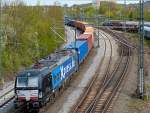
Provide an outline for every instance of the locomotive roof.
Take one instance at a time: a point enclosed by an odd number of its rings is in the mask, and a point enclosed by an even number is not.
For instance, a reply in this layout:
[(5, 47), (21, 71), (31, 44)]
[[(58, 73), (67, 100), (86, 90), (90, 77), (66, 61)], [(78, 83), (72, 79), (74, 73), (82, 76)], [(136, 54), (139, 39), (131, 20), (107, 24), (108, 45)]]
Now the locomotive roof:
[(18, 76), (22, 76), (20, 77), (27, 76), (43, 76), (49, 73), (50, 73), (50, 71), (58, 65), (59, 65), (61, 60), (61, 63), (64, 59), (65, 61), (65, 58), (71, 56), (73, 53), (73, 51), (69, 50), (61, 50), (63, 51), (58, 51), (40, 60), (30, 68), (19, 73)]
[(23, 71), (18, 74), (19, 77), (28, 77), (37, 76), (41, 76), (47, 74), (48, 70), (48, 67), (46, 67), (40, 70), (36, 69), (30, 69)]

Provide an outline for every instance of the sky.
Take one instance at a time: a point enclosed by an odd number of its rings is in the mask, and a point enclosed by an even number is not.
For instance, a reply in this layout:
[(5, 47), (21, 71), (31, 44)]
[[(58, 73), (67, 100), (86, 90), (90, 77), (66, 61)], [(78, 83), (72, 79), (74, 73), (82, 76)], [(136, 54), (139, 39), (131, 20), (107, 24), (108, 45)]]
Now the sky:
[[(57, 1), (61, 3), (61, 5), (68, 4), (70, 6), (76, 4), (80, 4), (91, 3), (92, 1), (93, 0), (21, 0), (23, 1), (28, 5), (35, 5), (40, 1), (40, 5), (53, 5), (55, 1), (56, 2)], [(2, 0), (5, 1), (14, 1), (12, 0)]]
[[(68, 4), (70, 6), (76, 4), (81, 4), (90, 3), (93, 1), (91, 0), (22, 0), (28, 5), (35, 5), (39, 2), (37, 1), (40, 1), (40, 5), (53, 5), (55, 1), (57, 1), (61, 3), (61, 5)], [(138, 3), (139, 0), (126, 0), (128, 4), (129, 3)], [(124, 3), (124, 0), (115, 0), (119, 3)], [(12, 0), (2, 0), (5, 1), (14, 1)], [(144, 0), (146, 1), (150, 1), (150, 0)]]

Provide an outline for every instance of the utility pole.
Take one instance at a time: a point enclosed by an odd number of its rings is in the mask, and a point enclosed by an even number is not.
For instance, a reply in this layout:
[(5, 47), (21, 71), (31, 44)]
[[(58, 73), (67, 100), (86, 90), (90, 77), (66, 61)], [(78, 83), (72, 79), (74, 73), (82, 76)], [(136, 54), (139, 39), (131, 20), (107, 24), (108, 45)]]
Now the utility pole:
[(140, 27), (140, 49), (139, 53), (140, 51), (139, 56), (139, 65), (140, 63), (139, 70), (139, 78), (138, 89), (139, 97), (140, 99), (144, 99), (144, 0), (140, 0), (140, 4), (139, 2), (140, 6), (140, 25), (139, 23)]
[(124, 31), (126, 34), (126, 7), (127, 9), (126, 4), (126, 0), (124, 0)]
[(66, 12), (67, 6), (67, 4), (65, 4), (64, 7), (64, 28), (65, 38), (67, 42), (67, 32), (65, 24), (65, 19), (67, 18), (68, 20), (67, 10)]
[(100, 47), (99, 38), (99, 15), (97, 18), (98, 22), (97, 20), (98, 24), (98, 49)]
[(109, 15), (108, 19), (109, 17), (108, 21), (109, 19), (109, 24), (110, 22), (110, 12), (111, 8), (110, 10), (111, 3), (110, 5), (110, 0), (107, 2), (109, 2), (108, 5)]
[(2, 43), (3, 31), (2, 26), (3, 28), (2, 23), (2, 0), (0, 0), (0, 81), (2, 78), (1, 79), (2, 75)]
[(77, 55), (77, 59), (78, 71), (79, 69), (79, 54), (77, 49), (76, 48), (76, 43), (77, 35), (76, 37), (77, 33), (77, 27), (75, 25), (75, 34), (74, 41), (75, 39), (74, 47), (75, 45), (74, 49), (75, 47), (75, 51)]
[(96, 7), (97, 18), (96, 16), (97, 20), (97, 29), (98, 39), (97, 37), (98, 41), (98, 47), (97, 45), (98, 49), (100, 47), (99, 40), (99, 18), (98, 7)]
[(68, 18), (67, 11), (67, 5), (64, 5), (64, 16), (66, 17), (67, 16)]

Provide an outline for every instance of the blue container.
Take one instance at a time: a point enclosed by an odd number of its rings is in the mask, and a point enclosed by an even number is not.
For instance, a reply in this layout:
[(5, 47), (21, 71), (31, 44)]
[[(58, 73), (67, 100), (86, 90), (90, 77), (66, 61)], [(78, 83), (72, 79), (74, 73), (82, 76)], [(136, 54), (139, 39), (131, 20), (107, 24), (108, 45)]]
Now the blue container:
[(78, 55), (78, 60), (79, 64), (81, 64), (88, 54), (89, 52), (88, 44), (87, 40), (78, 40), (75, 42), (73, 42), (65, 47), (67, 49), (75, 49), (77, 51)]
[(76, 70), (77, 72), (78, 67), (77, 69), (77, 57), (75, 53), (74, 56), (67, 56), (59, 60), (61, 61), (57, 63), (59, 64), (53, 69), (51, 73), (52, 77), (52, 87), (54, 91), (61, 87), (64, 81), (70, 77)]

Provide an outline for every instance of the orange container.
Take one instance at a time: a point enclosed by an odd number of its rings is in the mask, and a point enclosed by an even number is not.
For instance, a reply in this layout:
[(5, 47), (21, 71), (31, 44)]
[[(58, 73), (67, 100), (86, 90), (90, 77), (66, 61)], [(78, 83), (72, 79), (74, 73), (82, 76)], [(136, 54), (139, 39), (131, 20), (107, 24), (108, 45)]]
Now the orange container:
[(93, 46), (93, 42), (94, 44), (93, 39), (91, 34), (84, 34), (80, 35), (78, 38), (77, 36), (77, 40), (87, 40), (88, 44), (88, 46), (89, 52)]
[(93, 27), (86, 27), (84, 34), (91, 34), (92, 36), (92, 41), (93, 43), (95, 38), (94, 35), (94, 31)]

